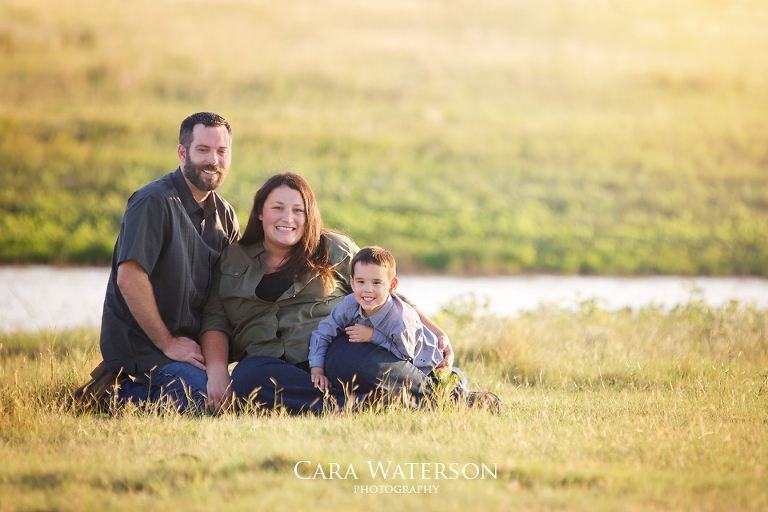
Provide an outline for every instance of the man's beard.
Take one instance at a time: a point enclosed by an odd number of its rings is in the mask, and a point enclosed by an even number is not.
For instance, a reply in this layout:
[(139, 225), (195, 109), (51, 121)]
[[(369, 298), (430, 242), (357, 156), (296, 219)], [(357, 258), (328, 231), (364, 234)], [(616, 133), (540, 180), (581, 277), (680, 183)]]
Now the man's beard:
[[(229, 170), (217, 165), (207, 164), (193, 164), (187, 152), (183, 174), (195, 187), (202, 191), (212, 191), (219, 187), (223, 182)], [(214, 176), (204, 175), (203, 170), (216, 171), (218, 174)]]

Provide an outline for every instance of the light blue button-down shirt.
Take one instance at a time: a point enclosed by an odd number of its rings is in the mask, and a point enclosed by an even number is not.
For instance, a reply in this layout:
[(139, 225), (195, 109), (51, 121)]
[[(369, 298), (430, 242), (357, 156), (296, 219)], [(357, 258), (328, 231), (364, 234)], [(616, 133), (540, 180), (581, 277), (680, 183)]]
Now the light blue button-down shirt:
[(429, 374), (444, 357), (439, 350), (436, 336), (423, 326), (416, 311), (394, 294), (390, 294), (388, 299), (378, 312), (366, 318), (352, 293), (344, 298), (342, 302), (335, 306), (328, 317), (321, 322), (310, 338), (309, 363), (310, 367), (324, 367), (324, 360), (328, 345), (337, 336), (345, 332), (345, 328), (357, 324), (362, 324), (374, 328), (374, 333), (370, 342), (388, 350), (402, 360), (410, 361), (424, 373)]

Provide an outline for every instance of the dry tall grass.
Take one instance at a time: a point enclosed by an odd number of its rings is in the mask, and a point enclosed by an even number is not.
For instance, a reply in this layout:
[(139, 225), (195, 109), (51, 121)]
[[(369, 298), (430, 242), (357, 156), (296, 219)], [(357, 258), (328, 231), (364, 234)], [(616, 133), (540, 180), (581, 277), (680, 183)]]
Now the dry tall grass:
[[(83, 379), (97, 358), (94, 333), (81, 331), (34, 335), (3, 335), (0, 344), (0, 510), (176, 509), (205, 510), (214, 507), (249, 510), (259, 506), (279, 510), (305, 509), (312, 503), (334, 510), (393, 507), (404, 510), (432, 509), (543, 510), (760, 510), (768, 506), (768, 433), (768, 314), (741, 307), (711, 309), (695, 302), (669, 313), (653, 310), (610, 313), (587, 302), (578, 313), (545, 309), (514, 319), (493, 319), (469, 310), (452, 310), (440, 319), (455, 341), (459, 363), (469, 375), (470, 387), (494, 390), (503, 397), (507, 409), (498, 415), (451, 406), (429, 411), (390, 410), (315, 417), (246, 414), (200, 417), (129, 410), (113, 415), (79, 414), (67, 408), (68, 393)], [(435, 463), (481, 464), (498, 469), (496, 479), (435, 479)], [(385, 480), (371, 477), (367, 461), (398, 464), (430, 463), (430, 474)], [(438, 485), (437, 494), (355, 493), (355, 486)], [(299, 461), (307, 461), (299, 475), (314, 474), (319, 463), (328, 477), (331, 463), (338, 463), (343, 476), (352, 464), (358, 479), (299, 479), (293, 471)]]

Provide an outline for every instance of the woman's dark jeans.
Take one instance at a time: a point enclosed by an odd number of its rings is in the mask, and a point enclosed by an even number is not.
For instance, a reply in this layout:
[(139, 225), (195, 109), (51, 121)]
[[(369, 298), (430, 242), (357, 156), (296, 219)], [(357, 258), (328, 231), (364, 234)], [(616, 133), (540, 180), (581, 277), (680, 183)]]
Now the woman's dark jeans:
[(350, 343), (346, 335), (340, 335), (330, 344), (326, 356), (325, 369), (332, 386), (327, 396), (313, 385), (309, 373), (278, 358), (267, 356), (255, 356), (247, 358), (235, 366), (232, 375), (232, 387), (237, 397), (247, 399), (256, 390), (254, 401), (269, 409), (281, 405), (291, 412), (322, 411), (328, 400), (334, 401), (338, 407), (344, 407), (348, 396), (358, 402), (376, 390), (397, 395), (406, 392), (416, 407), (430, 388), (431, 379), (409, 362), (400, 360), (389, 351), (370, 343)]

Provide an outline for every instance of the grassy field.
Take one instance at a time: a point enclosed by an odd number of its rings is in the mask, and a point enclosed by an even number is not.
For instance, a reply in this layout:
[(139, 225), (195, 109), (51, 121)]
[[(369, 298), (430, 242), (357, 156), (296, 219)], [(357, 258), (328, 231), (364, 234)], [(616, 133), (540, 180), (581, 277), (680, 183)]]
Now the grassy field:
[[(654, 309), (609, 313), (586, 301), (578, 312), (544, 309), (513, 319), (497, 319), (466, 308), (445, 313), (439, 320), (452, 336), (460, 364), (467, 372), (471, 387), (494, 390), (504, 399), (507, 408), (500, 414), (449, 406), (427, 411), (394, 410), (313, 417), (244, 414), (199, 418), (161, 411), (157, 414), (128, 410), (114, 416), (74, 412), (67, 407), (68, 396), (97, 360), (94, 331), (0, 335), (0, 510), (213, 510), (306, 510), (313, 506), (327, 510), (564, 510), (573, 511), (766, 510), (768, 498), (768, 313), (737, 306), (713, 310), (693, 301), (666, 314)], [(400, 465), (405, 478), (371, 478), (367, 462)], [(437, 463), (466, 469), (468, 478), (436, 478)], [(300, 461), (299, 477), (315, 475), (319, 464), (327, 478), (334, 462), (341, 469), (335, 478), (299, 479), (293, 471)], [(438, 486), (435, 494), (406, 494), (394, 492), (397, 487)], [(474, 478), (473, 464), (495, 470), (495, 477)], [(382, 493), (355, 493), (355, 486), (385, 486)], [(408, 463), (428, 463), (425, 479), (419, 465), (411, 479)], [(348, 474), (351, 465), (357, 479)]]
[[(107, 263), (126, 201), (133, 189), (176, 168), (177, 127), (186, 114), (205, 109), (228, 117), (235, 133), (233, 169), (222, 191), (245, 222), (254, 191), (274, 171), (293, 170), (308, 178), (317, 193), (327, 226), (346, 231), (360, 246), (375, 243), (393, 250), (403, 271), (430, 270), (455, 273), (746, 274), (768, 276), (768, 9), (766, 1), (454, 0), (283, 1), (245, 0), (183, 1), (5, 0), (0, 4), (0, 239), (0, 262)], [(391, 410), (313, 417), (245, 414), (205, 417), (127, 410), (111, 415), (76, 412), (69, 407), (70, 394), (99, 360), (95, 330), (0, 335), (0, 512), (62, 510), (362, 510), (712, 510), (768, 510), (768, 313), (736, 305), (715, 310), (695, 301), (675, 309), (607, 312), (588, 300), (577, 313), (544, 308), (517, 318), (492, 318), (479, 307), (453, 306), (438, 319), (450, 334), (472, 388), (497, 391), (508, 407), (500, 414), (448, 406), (425, 411)], [(431, 478), (372, 479), (367, 462), (398, 465), (427, 462)], [(495, 477), (436, 479), (437, 464), (495, 468)], [(435, 494), (355, 493), (358, 486), (438, 486)], [(293, 469), (303, 460), (302, 477), (337, 463), (343, 476), (352, 465), (358, 479), (299, 479)]]
[(503, 272), (737, 274), (768, 275), (768, 122), (764, 113), (768, 110), (768, 4), (760, 0), (676, 0), (665, 2), (523, 0), (519, 1), (375, 0), (352, 4), (338, 0), (271, 2), (259, 0), (97, 2), (93, 0), (5, 0), (0, 6), (0, 148), (5, 186), (0, 191), (0, 262), (105, 263), (109, 259), (126, 199), (135, 188), (176, 168), (176, 135), (181, 118), (197, 110), (213, 110), (230, 119), (235, 131), (234, 166), (222, 191), (245, 221), (255, 189), (273, 172), (289, 169), (307, 176), (317, 192), (327, 225), (347, 232), (361, 245), (376, 243), (392, 249), (405, 269), (484, 273)]

